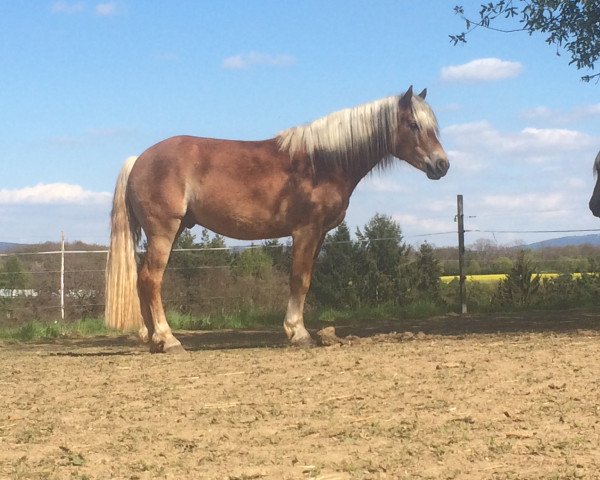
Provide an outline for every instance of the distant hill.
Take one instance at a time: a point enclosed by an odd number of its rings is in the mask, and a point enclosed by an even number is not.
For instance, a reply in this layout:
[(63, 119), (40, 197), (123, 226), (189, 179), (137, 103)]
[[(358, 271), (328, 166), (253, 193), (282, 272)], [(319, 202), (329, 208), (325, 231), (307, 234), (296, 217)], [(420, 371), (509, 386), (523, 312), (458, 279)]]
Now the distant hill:
[(589, 245), (600, 246), (600, 234), (587, 234), (589, 235), (573, 236), (569, 236), (551, 239), (546, 240), (529, 244), (528, 247), (534, 250), (556, 247), (575, 246), (589, 244)]
[(14, 249), (23, 245), (15, 243), (0, 242), (0, 252), (6, 252)]

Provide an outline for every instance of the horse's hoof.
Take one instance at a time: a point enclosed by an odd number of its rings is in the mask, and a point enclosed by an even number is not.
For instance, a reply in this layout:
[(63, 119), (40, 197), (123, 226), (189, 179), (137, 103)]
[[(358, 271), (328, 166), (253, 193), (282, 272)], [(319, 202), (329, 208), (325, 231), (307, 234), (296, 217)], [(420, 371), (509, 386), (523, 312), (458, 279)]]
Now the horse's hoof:
[(316, 343), (310, 335), (306, 336), (305, 336), (298, 338), (292, 338), (290, 342), (292, 346), (300, 348), (311, 348), (316, 346)]
[(189, 355), (189, 354), (181, 344), (177, 344), (164, 348), (163, 352), (168, 354), (185, 355)]
[(144, 329), (140, 329), (138, 333), (138, 337), (141, 343), (146, 344), (150, 342), (150, 337), (149, 337), (147, 329), (143, 328)]
[(160, 353), (164, 353), (164, 343), (162, 342), (158, 344), (154, 343), (155, 342), (150, 342), (150, 353), (155, 354)]

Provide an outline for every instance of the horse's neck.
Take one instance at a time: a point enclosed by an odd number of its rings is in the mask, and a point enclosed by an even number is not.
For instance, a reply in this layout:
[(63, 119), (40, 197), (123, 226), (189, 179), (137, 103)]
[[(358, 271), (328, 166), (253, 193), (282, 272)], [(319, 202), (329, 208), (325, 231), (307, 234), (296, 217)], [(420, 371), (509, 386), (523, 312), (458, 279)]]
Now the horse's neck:
[(381, 156), (377, 156), (376, 158), (365, 159), (365, 160), (355, 165), (348, 170), (349, 179), (352, 184), (352, 190), (356, 187), (360, 181), (375, 169), (379, 168), (380, 162), (385, 161), (385, 158)]
[[(360, 181), (375, 169), (377, 169), (380, 162), (385, 160), (382, 158), (372, 158), (370, 159), (365, 159), (362, 161), (346, 165), (336, 164), (338, 165), (321, 166), (316, 168), (323, 168), (344, 183), (345, 187), (350, 195), (352, 193)], [(323, 171), (321, 174), (327, 175), (327, 172)]]

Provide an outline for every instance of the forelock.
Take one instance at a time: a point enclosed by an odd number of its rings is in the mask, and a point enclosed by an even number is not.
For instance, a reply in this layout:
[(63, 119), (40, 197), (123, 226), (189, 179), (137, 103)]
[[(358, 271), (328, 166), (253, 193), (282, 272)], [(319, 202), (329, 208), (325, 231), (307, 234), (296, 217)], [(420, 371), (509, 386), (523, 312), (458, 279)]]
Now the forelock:
[(412, 96), (412, 106), (415, 119), (421, 130), (434, 130), (437, 136), (439, 134), (439, 128), (436, 116), (425, 100), (418, 96)]

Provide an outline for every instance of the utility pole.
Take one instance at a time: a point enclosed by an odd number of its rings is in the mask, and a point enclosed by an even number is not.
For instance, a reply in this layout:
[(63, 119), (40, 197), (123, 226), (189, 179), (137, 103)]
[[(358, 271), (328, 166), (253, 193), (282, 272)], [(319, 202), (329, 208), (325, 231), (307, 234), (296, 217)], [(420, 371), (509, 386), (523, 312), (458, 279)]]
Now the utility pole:
[(457, 195), (457, 212), (458, 234), (458, 243), (459, 265), (459, 293), (461, 308), (461, 314), (467, 313), (465, 277), (464, 270), (464, 255), (465, 251), (464, 242), (464, 222), (463, 199), (463, 195)]
[(65, 308), (64, 299), (65, 295), (64, 288), (64, 280), (65, 266), (64, 262), (65, 250), (64, 231), (61, 231), (61, 268), (60, 289), (61, 311), (61, 320), (64, 321), (65, 317)]

